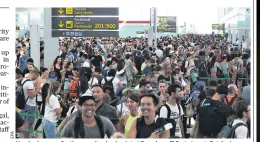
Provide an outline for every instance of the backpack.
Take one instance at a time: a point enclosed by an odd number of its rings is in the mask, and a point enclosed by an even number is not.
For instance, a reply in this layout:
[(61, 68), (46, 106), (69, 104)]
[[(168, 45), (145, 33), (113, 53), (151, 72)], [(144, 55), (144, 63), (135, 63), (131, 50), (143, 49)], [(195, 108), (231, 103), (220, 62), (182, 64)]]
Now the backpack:
[(223, 124), (228, 122), (225, 122), (223, 121), (227, 119), (223, 117), (225, 116), (219, 112), (218, 113), (218, 109), (222, 107), (221, 102), (213, 102), (213, 100), (211, 98), (207, 97), (207, 98), (203, 100), (201, 107), (199, 107), (198, 112), (199, 112), (199, 116), (198, 120), (199, 124), (199, 130), (204, 136), (208, 136), (213, 137), (217, 136), (219, 132), (220, 132), (224, 125)]
[[(160, 111), (163, 106), (165, 106), (167, 110), (167, 118), (165, 119), (168, 123), (172, 123), (173, 127), (170, 131), (170, 135), (171, 137), (175, 136), (176, 122), (174, 119), (170, 118), (171, 112), (171, 110), (168, 104), (163, 104), (159, 109), (158, 114), (160, 117)], [(180, 104), (177, 104), (179, 113), (179, 116), (181, 116)]]
[(233, 98), (232, 96), (232, 98), (229, 102), (227, 96), (225, 96), (223, 102), (228, 105), (228, 106), (232, 108), (233, 105), (237, 100), (238, 102), (238, 98), (234, 96)]
[(114, 77), (112, 78), (108, 81), (106, 77), (104, 77), (105, 82), (103, 86), (103, 89), (107, 89), (111, 92), (109, 93), (111, 97), (115, 95), (113, 84)]
[(195, 115), (195, 111), (196, 105), (195, 107), (196, 99), (197, 101), (199, 94), (200, 96), (200, 91), (196, 90), (192, 91), (194, 92), (191, 92), (190, 96), (186, 103), (185, 102), (186, 106), (186, 116), (189, 118), (193, 117), (194, 113)]
[[(81, 116), (77, 116), (75, 119), (75, 124), (74, 128), (75, 134), (75, 138), (85, 138), (84, 124)], [(96, 115), (94, 116), (98, 127), (100, 132), (101, 138), (104, 138), (105, 137), (105, 133), (103, 129), (104, 129), (102, 120), (101, 120), (100, 116)]]
[(72, 80), (70, 83), (70, 96), (72, 97), (76, 97), (77, 96), (78, 86), (78, 81)]
[(29, 95), (25, 100), (24, 90), (23, 89), (23, 85), (28, 81), (30, 81), (30, 79), (25, 80), (22, 84), (21, 83), (20, 89), (16, 91), (16, 107), (22, 110), (23, 109), (24, 109), (26, 103), (29, 98)]
[[(205, 63), (201, 63), (199, 66), (198, 71), (198, 76), (201, 77), (208, 77), (208, 73), (207, 68)], [(201, 80), (206, 80), (204, 79), (198, 79)]]
[[(218, 138), (235, 138), (235, 132), (236, 128), (238, 128), (240, 126), (246, 126), (247, 128), (247, 125), (243, 123), (238, 123), (232, 127), (233, 121), (231, 124), (224, 126), (218, 135)], [(247, 135), (249, 136), (249, 132)]]

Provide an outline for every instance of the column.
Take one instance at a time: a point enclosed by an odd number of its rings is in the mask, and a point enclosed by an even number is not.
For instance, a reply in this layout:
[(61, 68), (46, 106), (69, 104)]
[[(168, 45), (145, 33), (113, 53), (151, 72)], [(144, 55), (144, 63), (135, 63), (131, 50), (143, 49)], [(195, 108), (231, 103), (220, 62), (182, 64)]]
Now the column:
[(52, 35), (51, 30), (52, 32), (51, 13), (51, 8), (44, 8), (44, 43), (45, 41), (44, 48), (44, 67), (49, 68), (51, 64), (52, 64), (54, 60), (59, 54), (59, 38), (53, 38)]
[(30, 28), (30, 37), (31, 53), (31, 57), (34, 61), (35, 68), (36, 66), (39, 70), (40, 68), (40, 48), (39, 33), (39, 26), (37, 25), (31, 25)]

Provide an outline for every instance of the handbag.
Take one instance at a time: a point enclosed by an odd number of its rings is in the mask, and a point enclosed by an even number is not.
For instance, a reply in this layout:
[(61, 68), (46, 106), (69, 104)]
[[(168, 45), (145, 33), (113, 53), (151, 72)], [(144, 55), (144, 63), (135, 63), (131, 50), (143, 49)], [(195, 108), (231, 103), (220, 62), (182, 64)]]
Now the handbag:
[(199, 127), (199, 120), (198, 122), (199, 118), (199, 115), (198, 115), (194, 124), (191, 131), (190, 136), (192, 138), (203, 138), (203, 136), (200, 132)]

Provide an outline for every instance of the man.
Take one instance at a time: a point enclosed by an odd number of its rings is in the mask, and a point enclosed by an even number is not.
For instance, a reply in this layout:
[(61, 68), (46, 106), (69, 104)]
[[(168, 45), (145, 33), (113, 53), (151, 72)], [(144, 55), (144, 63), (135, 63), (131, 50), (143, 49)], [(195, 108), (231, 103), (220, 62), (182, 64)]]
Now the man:
[(199, 123), (199, 130), (204, 137), (205, 138), (216, 138), (218, 133), (220, 132), (223, 127), (227, 124), (227, 118), (232, 115), (232, 109), (227, 105), (220, 101), (224, 98), (223, 97), (228, 93), (228, 88), (224, 85), (219, 85), (217, 88), (216, 93), (211, 97), (212, 98), (208, 97), (202, 102), (201, 107), (198, 108), (199, 118), (198, 117)]
[(166, 103), (166, 100), (168, 100), (169, 95), (168, 95), (166, 91), (167, 91), (167, 85), (166, 81), (162, 80), (160, 81), (159, 82), (159, 87), (158, 85), (159, 91), (157, 95), (159, 96), (159, 105), (157, 106), (160, 106)]
[(114, 124), (115, 127), (118, 124), (119, 120), (119, 118), (118, 118), (116, 110), (111, 106), (103, 102), (104, 93), (102, 87), (99, 85), (93, 85), (92, 89), (91, 89), (93, 97), (95, 98), (96, 110), (96, 114), (99, 115), (106, 117)]
[(82, 56), (83, 60), (83, 64), (82, 67), (87, 67), (91, 68), (91, 64), (89, 60), (88, 59), (88, 55), (87, 54), (83, 54)]
[(99, 67), (95, 67), (94, 72), (95, 70), (94, 75), (97, 79), (98, 80), (98, 84), (101, 85), (101, 82), (103, 78), (101, 72), (102, 69)]
[(235, 116), (238, 118), (234, 120), (232, 124), (232, 127), (235, 128), (235, 135), (234, 133), (235, 138), (241, 139), (248, 138), (250, 137), (249, 132), (249, 128), (250, 128), (247, 124), (247, 123), (250, 119), (251, 108), (250, 104), (243, 100), (241, 100), (236, 103), (234, 107)]
[(136, 86), (135, 89), (136, 90), (141, 94), (148, 92), (152, 89), (150, 85), (150, 82), (145, 79), (142, 79), (139, 84), (139, 86)]
[[(185, 137), (184, 132), (182, 120), (182, 115), (183, 117), (184, 113), (182, 108), (179, 103), (178, 105), (178, 100), (179, 100), (182, 94), (182, 91), (180, 86), (175, 84), (174, 85), (170, 85), (168, 88), (169, 99), (166, 103), (166, 104), (161, 107), (159, 111), (159, 116), (160, 118), (164, 118), (173, 119), (176, 123), (176, 127), (175, 131), (173, 130), (171, 130), (171, 137), (175, 136), (176, 137), (183, 138)], [(168, 109), (169, 108), (171, 109)]]
[(102, 116), (96, 115), (95, 116), (96, 107), (95, 98), (92, 96), (81, 96), (79, 100), (79, 104), (82, 108), (82, 112), (81, 116), (77, 117), (76, 117), (68, 122), (63, 131), (61, 137), (72, 138), (104, 138), (106, 134), (109, 138), (110, 137), (116, 132), (116, 130), (111, 121), (107, 118)]
[(248, 86), (244, 86), (243, 89), (242, 96), (241, 96), (247, 103), (251, 104), (250, 95), (251, 86), (250, 83), (250, 79), (248, 82)]
[(27, 62), (29, 58), (27, 50), (26, 52), (25, 50), (23, 54), (20, 58), (19, 61), (18, 66), (22, 72), (26, 69), (27, 69), (28, 62)]
[(234, 108), (234, 106), (238, 100), (239, 99), (235, 96), (237, 95), (239, 90), (236, 86), (237, 85), (231, 84), (228, 86), (228, 95), (224, 97), (224, 101), (223, 102), (229, 106), (233, 108)]
[(132, 125), (129, 133), (128, 138), (169, 138), (170, 136), (170, 131), (168, 130), (160, 134), (161, 133), (157, 133), (156, 129), (163, 127), (167, 123), (165, 119), (159, 118), (156, 116), (156, 112), (158, 103), (158, 100), (156, 96), (152, 95), (148, 94), (150, 95), (143, 95), (141, 98), (141, 107), (142, 117), (134, 121)]
[(96, 49), (95, 54), (93, 57), (92, 55), (91, 62), (95, 67), (101, 67), (102, 69), (102, 64), (103, 60), (102, 56), (101, 56), (99, 51), (97, 50)]
[(149, 75), (153, 72), (152, 71), (156, 64), (154, 59), (151, 58), (150, 60), (146, 62), (146, 66), (142, 72), (143, 75)]
[[(39, 76), (39, 71), (36, 69), (32, 71), (29, 74), (28, 78), (24, 78), (21, 83), (22, 85), (24, 82), (23, 89), (25, 97), (26, 101), (27, 100), (24, 108), (22, 111), (23, 113), (30, 114), (36, 114), (36, 97), (40, 92), (40, 87), (41, 89), (40, 82), (38, 81), (36, 81)], [(34, 116), (25, 116), (24, 118), (25, 124), (25, 128), (30, 129), (32, 129), (34, 124), (35, 118)], [(28, 132), (24, 132), (24, 138), (29, 138), (29, 134)]]
[(207, 97), (211, 97), (216, 93), (217, 85), (218, 87), (218, 82), (215, 80), (210, 80), (209, 83), (209, 88), (207, 89), (202, 91), (199, 95), (197, 100), (196, 101), (196, 106), (200, 106), (198, 105)]
[[(23, 70), (23, 74), (25, 75), (29, 73), (28, 67), (29, 65), (33, 65), (34, 61), (32, 58), (29, 58), (27, 61), (26, 69)], [(27, 52), (27, 54), (28, 54), (28, 53)]]
[(103, 76), (107, 76), (107, 75), (110, 69), (111, 71), (112, 67), (112, 61), (108, 60), (110, 61), (107, 61), (106, 65), (103, 69), (102, 74)]

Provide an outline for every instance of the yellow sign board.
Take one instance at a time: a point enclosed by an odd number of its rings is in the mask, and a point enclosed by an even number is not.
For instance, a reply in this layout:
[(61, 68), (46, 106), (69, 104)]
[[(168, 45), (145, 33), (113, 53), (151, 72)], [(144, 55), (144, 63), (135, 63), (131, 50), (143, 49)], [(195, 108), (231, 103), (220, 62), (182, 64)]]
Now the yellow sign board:
[(73, 28), (73, 21), (66, 21), (66, 28)]
[(66, 14), (73, 14), (73, 8), (66, 8)]

